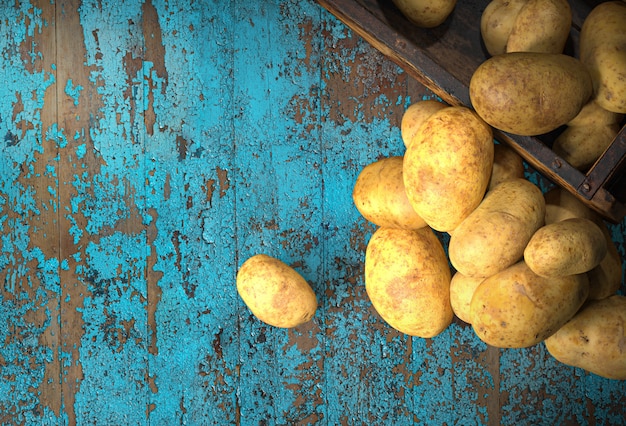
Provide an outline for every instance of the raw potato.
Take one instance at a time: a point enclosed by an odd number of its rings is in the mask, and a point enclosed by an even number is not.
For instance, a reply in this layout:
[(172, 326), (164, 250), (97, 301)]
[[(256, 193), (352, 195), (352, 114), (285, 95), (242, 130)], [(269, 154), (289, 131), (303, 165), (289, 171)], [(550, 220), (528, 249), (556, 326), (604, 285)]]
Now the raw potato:
[(622, 258), (612, 238), (609, 230), (599, 215), (592, 210), (572, 194), (561, 187), (555, 187), (544, 194), (546, 202), (546, 224), (549, 224), (571, 218), (585, 218), (593, 221), (603, 232), (607, 247), (607, 253), (600, 264), (587, 273), (589, 280), (589, 300), (596, 300), (605, 298), (614, 294), (619, 290), (622, 280)]
[(620, 125), (623, 115), (608, 111), (601, 107), (596, 101), (592, 100), (583, 107), (578, 115), (567, 124), (567, 128), (557, 137), (553, 145), (553, 151), (574, 167), (582, 171), (586, 171), (601, 156), (620, 130)]
[(579, 60), (570, 56), (559, 54), (528, 52), (511, 52), (489, 58), (476, 69), (470, 81), (469, 90), (471, 102), (477, 113), (488, 123), (495, 128), (514, 134), (528, 136), (540, 135), (554, 130), (572, 120), (581, 110), (592, 94), (591, 78), (587, 70)]
[(490, 345), (502, 348), (519, 348), (532, 346), (542, 341), (560, 329), (581, 307), (588, 295), (588, 280), (585, 274), (553, 278), (546, 278), (537, 275), (522, 261), (484, 280), (478, 287), (473, 295), (470, 307), (470, 318), (473, 329), (482, 341)]
[(435, 230), (443, 232), (451, 231), (478, 206), (484, 195), (489, 181), (493, 165), (494, 149), (491, 128), (469, 108), (458, 106), (441, 109), (430, 116), (418, 130), (404, 156), (404, 180), (407, 196), (416, 212)]
[(581, 218), (571, 218), (543, 226), (533, 235), (524, 251), (524, 259), (532, 271), (539, 275), (547, 277), (559, 277), (567, 275), (586, 273), (599, 265), (607, 253), (606, 239), (601, 229), (592, 220)]
[(599, 4), (589, 13), (584, 22), (580, 34), (580, 58), (582, 62), (589, 70), (593, 83), (596, 102), (605, 109), (617, 113), (626, 113), (626, 1), (607, 1)]
[(283, 328), (291, 328), (307, 322), (313, 318), (317, 307), (317, 297), (305, 279), (292, 268), (279, 260), (264, 254), (257, 254), (246, 260), (238, 271), (236, 281), (238, 293), (248, 307), (258, 319), (270, 325)]
[(524, 249), (537, 229), (543, 225), (545, 214), (545, 203), (543, 195), (537, 186), (525, 179), (516, 179), (503, 182), (488, 193), (482, 202), (453, 232), (450, 239), (448, 250), (450, 260), (455, 269), (470, 277), (488, 277), (511, 266), (522, 258)]
[(394, 3), (406, 18), (419, 27), (426, 28), (432, 28), (438, 26), (443, 23), (452, 12), (456, 4), (456, 0), (393, 0)]
[(458, 318), (467, 323), (470, 323), (470, 305), (472, 297), (477, 287), (486, 278), (480, 277), (469, 277), (464, 275), (457, 271), (452, 277), (450, 288), (450, 299), (453, 312)]
[(416, 102), (409, 106), (404, 113), (401, 122), (401, 137), (406, 148), (409, 146), (415, 134), (421, 125), (434, 113), (448, 106), (447, 105), (436, 100), (429, 99)]
[(621, 295), (615, 295), (602, 300), (589, 302), (566, 324), (544, 342), (549, 353), (558, 361), (564, 364), (580, 368), (604, 378), (620, 380), (626, 380), (626, 297)]
[(451, 274), (443, 246), (431, 228), (426, 227), (418, 230), (402, 230), (386, 228), (380, 228), (373, 234), (366, 249), (365, 266), (365, 284), (367, 293), (373, 306), (385, 322), (402, 333), (425, 338), (433, 337), (440, 333), (451, 323), (453, 316), (450, 300), (450, 288)]
[(497, 144), (494, 147), (494, 160), (492, 172), (488, 188), (488, 190), (491, 190), (500, 183), (504, 181), (520, 178), (524, 178), (524, 166), (522, 158), (520, 155), (507, 145)]
[(356, 181), (352, 196), (355, 205), (363, 217), (369, 221), (379, 226), (386, 227), (410, 229), (417, 229), (426, 226), (425, 221), (415, 212), (406, 195), (403, 178), (403, 159), (400, 155), (382, 159), (370, 164), (363, 168)]

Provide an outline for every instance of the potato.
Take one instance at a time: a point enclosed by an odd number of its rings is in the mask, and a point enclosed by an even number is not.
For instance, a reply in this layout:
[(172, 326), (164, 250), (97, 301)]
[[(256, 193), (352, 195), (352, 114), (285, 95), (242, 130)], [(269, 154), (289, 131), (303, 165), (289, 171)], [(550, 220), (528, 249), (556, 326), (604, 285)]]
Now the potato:
[(365, 261), (365, 281), (366, 291), (375, 309), (385, 322), (402, 333), (425, 338), (433, 337), (440, 333), (451, 323), (453, 316), (450, 300), (450, 288), (451, 274), (443, 246), (431, 228), (427, 227), (416, 230), (402, 230), (387, 228), (379, 228), (372, 236), (367, 246)]
[(580, 368), (604, 378), (620, 380), (626, 380), (626, 350), (625, 346), (626, 338), (626, 296), (620, 295), (615, 295), (602, 300), (589, 302), (568, 322), (544, 342), (546, 349), (556, 360), (564, 364)]
[(608, 1), (596, 5), (587, 16), (580, 31), (580, 60), (588, 69), (593, 82), (595, 101), (606, 110), (618, 113), (626, 113), (626, 1)]
[(465, 107), (455, 106), (442, 109), (432, 114), (418, 130), (404, 156), (403, 176), (408, 199), (418, 215), (424, 219), (429, 226), (438, 231), (449, 231), (453, 229), (476, 208), (484, 196), (490, 177), (493, 165), (494, 147), (491, 128), (471, 110)]
[(257, 254), (246, 260), (237, 273), (236, 282), (238, 293), (251, 312), (260, 320), (272, 326), (284, 328), (291, 328), (307, 322), (313, 318), (317, 308), (317, 298), (307, 281), (295, 270), (281, 261), (265, 254)]
[(526, 245), (536, 230), (544, 224), (545, 202), (540, 189), (532, 183), (524, 179), (516, 179), (501, 183), (488, 193), (482, 202), (454, 231), (451, 236), (448, 249), (449, 258), (453, 266), (463, 274), (472, 277), (488, 277), (511, 266), (522, 258)]
[(418, 128), (434, 113), (448, 106), (447, 105), (436, 100), (429, 99), (416, 102), (410, 105), (404, 113), (401, 122), (401, 137), (406, 148), (409, 146)]
[(557, 54), (562, 53), (570, 33), (572, 18), (571, 8), (567, 0), (530, 0), (520, 9), (508, 39), (507, 46), (507, 52), (517, 52), (522, 51), (552, 53)]
[(477, 113), (489, 124), (495, 128), (514, 134), (528, 136), (543, 134), (554, 130), (572, 120), (587, 102), (592, 94), (591, 78), (585, 67), (579, 60), (570, 56), (559, 54), (528, 52), (511, 52), (489, 58), (477, 68), (471, 78), (469, 88), (470, 100)]
[(506, 53), (506, 48), (509, 36), (513, 28), (517, 16), (522, 8), (529, 0), (494, 0), (489, 2), (482, 14), (480, 24), (481, 35), (486, 48), (490, 55), (497, 55)]
[(544, 226), (535, 232), (524, 251), (524, 259), (532, 271), (539, 275), (547, 277), (558, 277), (568, 275), (585, 273), (598, 266), (607, 254), (607, 248), (606, 241), (601, 229), (591, 220), (583, 218), (571, 218)]
[(458, 318), (467, 323), (470, 323), (470, 305), (472, 297), (477, 287), (486, 278), (480, 277), (468, 277), (457, 271), (452, 277), (450, 285), (450, 300), (453, 312)]
[(397, 156), (381, 159), (364, 167), (357, 178), (352, 195), (354, 204), (365, 219), (379, 226), (386, 227), (410, 229), (416, 229), (426, 226), (425, 221), (415, 212), (406, 195), (403, 178), (403, 157)]
[(592, 100), (583, 107), (577, 116), (568, 123), (566, 128), (556, 139), (553, 145), (553, 151), (574, 167), (584, 172), (603, 154), (620, 130), (620, 125), (623, 115), (608, 111), (601, 107), (596, 101)]
[(532, 346), (544, 340), (561, 328), (581, 307), (588, 295), (588, 280), (584, 274), (553, 278), (546, 278), (537, 275), (531, 271), (523, 260), (514, 265), (484, 280), (475, 291), (470, 304), (470, 321), (474, 330), (481, 340), (492, 346), (503, 348), (519, 348)]
[(416, 25), (423, 28), (432, 28), (441, 25), (453, 11), (456, 4), (456, 0), (393, 0), (393, 2), (403, 15)]
[(605, 298), (614, 294), (619, 290), (622, 280), (622, 259), (606, 225), (598, 214), (569, 192), (560, 187), (555, 187), (544, 194), (546, 202), (546, 224), (548, 224), (575, 217), (592, 220), (603, 231), (607, 247), (607, 254), (598, 266), (587, 272), (590, 287), (588, 299), (596, 300)]
[(519, 154), (507, 145), (501, 144), (496, 144), (494, 147), (494, 160), (492, 172), (488, 187), (488, 190), (491, 190), (500, 183), (506, 180), (510, 180), (520, 178), (524, 178), (524, 166), (522, 158)]

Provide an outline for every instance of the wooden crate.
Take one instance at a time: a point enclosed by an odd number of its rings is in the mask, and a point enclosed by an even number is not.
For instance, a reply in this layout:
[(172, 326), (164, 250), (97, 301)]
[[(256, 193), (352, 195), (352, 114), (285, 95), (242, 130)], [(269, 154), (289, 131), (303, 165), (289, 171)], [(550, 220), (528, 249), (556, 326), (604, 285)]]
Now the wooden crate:
[[(490, 0), (459, 0), (452, 14), (441, 26), (431, 29), (418, 28), (407, 20), (390, 0), (317, 0), (320, 4), (362, 37), (449, 104), (471, 106), (468, 87), (473, 72), (488, 56), (481, 39), (479, 22), (483, 11)], [(494, 129), (495, 138), (510, 145), (532, 166), (551, 180), (573, 193), (586, 204), (614, 223), (620, 222), (626, 214), (626, 195), (622, 170), (626, 151), (626, 126), (624, 126), (608, 149), (586, 173), (579, 171), (551, 150), (551, 145), (559, 129), (552, 133), (535, 137), (518, 136)], [(572, 27), (565, 53), (577, 57), (579, 32), (585, 18), (589, 12), (599, 1), (570, 0), (572, 11)]]

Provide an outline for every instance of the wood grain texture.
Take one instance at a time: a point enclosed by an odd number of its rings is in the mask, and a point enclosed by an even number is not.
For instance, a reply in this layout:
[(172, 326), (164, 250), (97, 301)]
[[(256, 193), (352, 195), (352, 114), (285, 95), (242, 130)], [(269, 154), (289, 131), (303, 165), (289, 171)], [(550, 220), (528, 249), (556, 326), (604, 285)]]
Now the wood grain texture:
[[(274, 0), (265, 2), (173, 1), (41, 0), (0, 5), (0, 117), (0, 425), (131, 424), (135, 425), (414, 424), (624, 424), (626, 383), (603, 379), (553, 361), (542, 345), (522, 350), (499, 350), (481, 343), (467, 324), (457, 320), (436, 339), (411, 338), (392, 329), (377, 315), (365, 293), (362, 270), (366, 244), (375, 228), (359, 216), (350, 196), (359, 170), (376, 159), (405, 152), (398, 125), (408, 104), (436, 96), (313, 1)], [(249, 256), (262, 252), (281, 258), (308, 279), (319, 298), (319, 310), (312, 321), (289, 331), (260, 324), (237, 295), (234, 281), (237, 269)], [(625, 256), (624, 223), (609, 225), (621, 255)], [(553, 185), (529, 167), (526, 175), (546, 191)]]

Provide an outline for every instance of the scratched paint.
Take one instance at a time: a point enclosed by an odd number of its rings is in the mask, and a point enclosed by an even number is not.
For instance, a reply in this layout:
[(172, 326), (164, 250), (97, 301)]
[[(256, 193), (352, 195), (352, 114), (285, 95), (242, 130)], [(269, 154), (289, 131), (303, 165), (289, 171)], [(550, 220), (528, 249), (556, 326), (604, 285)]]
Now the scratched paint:
[[(312, 1), (218, 2), (85, 0), (77, 11), (64, 4), (64, 16), (78, 15), (85, 54), (75, 73), (45, 62), (34, 37), (49, 28), (43, 10), (25, 2), (1, 7), (0, 76), (10, 84), (0, 86), (0, 207), (1, 250), (0, 255), (0, 417), (2, 424), (375, 424), (447, 424), (600, 422), (617, 425), (622, 420), (626, 386), (557, 364), (541, 346), (523, 350), (499, 351), (480, 343), (469, 326), (457, 321), (435, 339), (410, 338), (388, 327), (374, 311), (363, 289), (363, 253), (374, 228), (360, 217), (351, 200), (352, 186), (362, 167), (380, 157), (403, 154), (399, 125), (403, 109), (416, 99), (433, 97), (428, 91), (408, 92), (408, 76)], [(312, 285), (321, 304), (312, 322), (292, 330), (275, 329), (256, 321), (238, 297), (233, 283), (237, 267), (258, 251), (274, 255), (294, 266)], [(59, 100), (69, 113), (44, 127), (44, 97), (57, 83)], [(60, 255), (37, 238), (42, 229), (69, 247)], [(610, 227), (624, 255), (623, 224)], [(528, 177), (546, 190), (551, 185), (529, 169)]]

